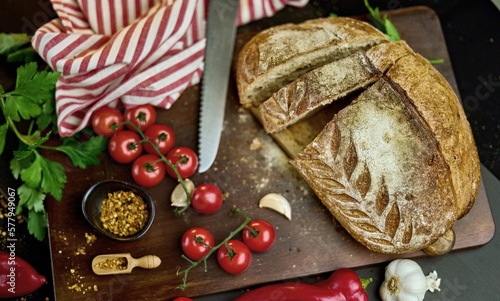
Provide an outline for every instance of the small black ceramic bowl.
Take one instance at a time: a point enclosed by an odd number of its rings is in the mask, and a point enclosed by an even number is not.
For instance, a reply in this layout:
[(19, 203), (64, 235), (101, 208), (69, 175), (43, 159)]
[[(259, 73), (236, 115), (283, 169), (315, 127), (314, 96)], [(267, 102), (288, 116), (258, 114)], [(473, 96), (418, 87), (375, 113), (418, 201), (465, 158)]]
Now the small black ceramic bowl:
[[(82, 202), (82, 208), (83, 214), (87, 221), (96, 229), (103, 234), (113, 239), (120, 241), (134, 241), (144, 236), (151, 226), (154, 219), (156, 210), (155, 201), (151, 194), (142, 188), (133, 184), (116, 180), (105, 180), (92, 185), (87, 191), (83, 197)], [(141, 197), (147, 206), (148, 214), (148, 219), (143, 228), (136, 233), (130, 236), (120, 236), (111, 232), (104, 228), (103, 224), (100, 219), (102, 202), (108, 197), (108, 193), (112, 193), (117, 191), (130, 191)]]

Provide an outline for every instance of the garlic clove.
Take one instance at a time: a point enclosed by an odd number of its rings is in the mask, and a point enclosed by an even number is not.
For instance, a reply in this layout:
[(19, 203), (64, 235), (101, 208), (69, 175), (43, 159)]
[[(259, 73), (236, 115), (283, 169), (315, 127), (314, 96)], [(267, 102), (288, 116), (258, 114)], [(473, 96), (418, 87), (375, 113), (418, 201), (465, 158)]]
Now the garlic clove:
[(280, 194), (275, 193), (271, 193), (266, 195), (260, 200), (259, 205), (260, 208), (266, 208), (271, 209), (280, 213), (290, 220), (291, 220), (291, 213), (292, 215), (290, 203), (287, 200), (287, 199)]
[[(187, 201), (187, 196), (185, 191), (184, 188), (180, 182), (174, 189), (172, 192), (171, 197), (171, 206), (179, 207), (183, 207), (187, 206), (188, 202)], [(190, 193), (194, 190), (195, 186), (193, 182), (187, 178), (183, 180), (188, 191)]]

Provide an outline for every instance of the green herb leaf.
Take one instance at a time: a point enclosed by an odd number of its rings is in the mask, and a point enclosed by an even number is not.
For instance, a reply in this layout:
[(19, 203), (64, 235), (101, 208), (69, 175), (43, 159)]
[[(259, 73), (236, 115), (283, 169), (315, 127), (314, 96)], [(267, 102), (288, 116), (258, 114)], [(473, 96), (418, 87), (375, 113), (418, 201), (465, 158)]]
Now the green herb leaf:
[(47, 220), (45, 212), (38, 212), (34, 210), (30, 210), (28, 214), (28, 229), (29, 233), (41, 241), (44, 240), (47, 230), (46, 232), (47, 224)]
[(21, 179), (31, 188), (41, 187), (42, 191), (46, 193), (50, 193), (56, 200), (61, 200), (62, 196), (62, 190), (67, 179), (63, 167), (60, 163), (54, 162), (41, 156), (37, 151), (33, 153), (37, 156), (29, 168), (24, 169), (20, 171)]
[(385, 13), (382, 18), (378, 7), (372, 8), (369, 3), (368, 0), (364, 0), (365, 7), (368, 9), (372, 23), (380, 30), (386, 34), (389, 37), (390, 41), (400, 41), (400, 36), (395, 26), (389, 19)]
[(11, 63), (26, 63), (34, 61), (36, 56), (37, 56), (37, 52), (31, 47), (26, 47), (18, 50), (7, 55), (7, 61)]
[(8, 124), (6, 123), (2, 125), (0, 125), (0, 155), (2, 154), (5, 146), (6, 139), (8, 128)]
[[(18, 151), (14, 153), (14, 157), (10, 162), (10, 168), (15, 179), (19, 179), (21, 170), (22, 170), (29, 167), (32, 163), (35, 158), (35, 154), (34, 156), (32, 149), (28, 151), (28, 147), (24, 144), (21, 143)], [(27, 152), (26, 156), (19, 156), (19, 158), (16, 157), (16, 153), (20, 152), (18, 153)]]
[(17, 122), (21, 120), (21, 119), (28, 120), (35, 117), (39, 116), (42, 111), (41, 107), (28, 98), (21, 96), (14, 96), (10, 95), (6, 97), (4, 109), (4, 114), (8, 117), (10, 117), (13, 121)]
[(58, 72), (52, 72), (42, 71), (38, 72), (38, 65), (34, 62), (23, 65), (17, 69), (17, 76), (16, 87), (12, 94), (21, 95), (30, 99), (35, 102), (40, 104), (47, 101), (53, 100), (54, 96), (54, 91), (55, 85), (60, 75)]
[(44, 165), (42, 171), (43, 174), (41, 186), (42, 190), (46, 193), (50, 193), (56, 200), (62, 200), (62, 191), (67, 180), (66, 176), (64, 172), (64, 168), (61, 164), (44, 158), (40, 156), (43, 160)]
[(398, 31), (392, 22), (388, 19), (387, 15), (384, 15), (384, 21), (386, 34), (387, 34), (391, 42), (392, 41), (393, 42), (401, 40), (400, 36)]
[(26, 184), (22, 184), (18, 189), (19, 201), (18, 205), (16, 209), (16, 214), (20, 214), (23, 208), (27, 208), (29, 210), (34, 210), (38, 212), (45, 212), (43, 202), (47, 196), (37, 189), (28, 187)]
[(385, 32), (385, 23), (380, 16), (379, 8), (372, 8), (369, 3), (368, 0), (364, 0), (365, 7), (367, 8), (370, 14), (370, 18), (376, 27), (381, 30)]
[(429, 63), (433, 65), (441, 64), (444, 63), (444, 59), (428, 59)]
[(6, 55), (15, 51), (24, 45), (30, 42), (31, 41), (31, 37), (25, 34), (12, 34), (0, 33), (0, 55)]
[(46, 129), (52, 124), (57, 124), (57, 116), (58, 115), (54, 114), (55, 110), (55, 105), (54, 101), (46, 101), (42, 106), (42, 112), (37, 118), (36, 123), (40, 131), (42, 131)]
[(29, 148), (26, 150), (22, 150), (14, 151), (14, 159), (19, 160), (25, 159), (29, 157), (34, 151), (34, 149), (33, 148)]
[(38, 154), (35, 159), (28, 168), (21, 170), (20, 174), (22, 179), (28, 186), (32, 188), (36, 188), (40, 187), (42, 179), (42, 171), (43, 159)]
[(98, 156), (100, 154), (106, 149), (108, 139), (102, 136), (93, 136), (87, 141), (83, 142), (79, 142), (74, 138), (66, 138), (62, 139), (63, 143), (61, 146), (57, 146), (56, 149), (63, 152), (70, 157), (74, 165), (81, 168), (85, 168), (90, 165), (98, 165), (100, 162)]
[(22, 184), (18, 189), (19, 201), (18, 205), (16, 209), (16, 214), (21, 214), (24, 208), (28, 208), (28, 229), (30, 234), (34, 235), (37, 239), (42, 240), (45, 238), (47, 225), (46, 216), (44, 207), (43, 202), (46, 196), (42, 192), (37, 189), (31, 188), (26, 185), (27, 184)]

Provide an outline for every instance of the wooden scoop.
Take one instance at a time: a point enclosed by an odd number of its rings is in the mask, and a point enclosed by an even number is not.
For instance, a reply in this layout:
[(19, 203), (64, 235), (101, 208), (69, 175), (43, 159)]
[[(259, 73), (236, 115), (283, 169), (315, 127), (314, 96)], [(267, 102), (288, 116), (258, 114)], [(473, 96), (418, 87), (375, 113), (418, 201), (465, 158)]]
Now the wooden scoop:
[(130, 253), (119, 253), (117, 254), (105, 254), (96, 256), (92, 261), (92, 269), (95, 274), (99, 275), (103, 275), (124, 274), (131, 273), (133, 268), (138, 267), (146, 269), (152, 269), (157, 267), (161, 264), (161, 260), (158, 256), (152, 255), (147, 255), (137, 259), (133, 258)]

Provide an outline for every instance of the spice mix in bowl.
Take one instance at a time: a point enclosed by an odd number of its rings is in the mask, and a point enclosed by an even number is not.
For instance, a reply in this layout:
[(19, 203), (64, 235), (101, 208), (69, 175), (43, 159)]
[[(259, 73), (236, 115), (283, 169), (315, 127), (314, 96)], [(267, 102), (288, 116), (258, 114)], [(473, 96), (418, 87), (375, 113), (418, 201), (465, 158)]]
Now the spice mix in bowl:
[(113, 239), (121, 241), (130, 241), (138, 239), (146, 233), (152, 224), (154, 219), (156, 209), (154, 199), (150, 193), (140, 187), (130, 183), (116, 180), (105, 180), (97, 183), (90, 187), (82, 199), (82, 210), (85, 217), (89, 223), (101, 233)]

